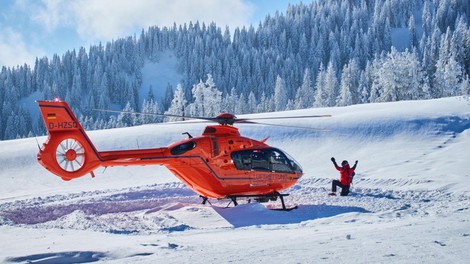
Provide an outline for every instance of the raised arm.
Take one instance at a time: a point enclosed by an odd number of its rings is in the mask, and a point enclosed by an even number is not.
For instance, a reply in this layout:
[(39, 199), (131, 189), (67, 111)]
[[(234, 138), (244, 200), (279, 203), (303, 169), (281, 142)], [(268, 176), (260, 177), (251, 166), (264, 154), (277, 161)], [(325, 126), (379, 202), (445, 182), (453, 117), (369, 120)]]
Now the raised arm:
[(358, 163), (358, 160), (356, 160), (354, 165), (353, 165), (352, 169), (355, 170)]
[(331, 160), (333, 163), (335, 167), (339, 172), (340, 168), (339, 166), (338, 166), (334, 157), (332, 157)]

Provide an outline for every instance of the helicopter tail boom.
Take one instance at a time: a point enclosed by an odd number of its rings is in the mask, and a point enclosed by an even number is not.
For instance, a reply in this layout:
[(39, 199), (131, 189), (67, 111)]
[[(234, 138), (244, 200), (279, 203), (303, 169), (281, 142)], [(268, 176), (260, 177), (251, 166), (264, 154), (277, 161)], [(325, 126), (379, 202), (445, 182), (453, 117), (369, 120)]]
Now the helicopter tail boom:
[(53, 173), (65, 180), (69, 180), (80, 177), (88, 173), (93, 175), (93, 170), (101, 165), (102, 161), (100, 155), (96, 149), (66, 102), (58, 100), (52, 101), (36, 101), (39, 105), (42, 117), (48, 133), (48, 138), (39, 151), (37, 158), (40, 164)]

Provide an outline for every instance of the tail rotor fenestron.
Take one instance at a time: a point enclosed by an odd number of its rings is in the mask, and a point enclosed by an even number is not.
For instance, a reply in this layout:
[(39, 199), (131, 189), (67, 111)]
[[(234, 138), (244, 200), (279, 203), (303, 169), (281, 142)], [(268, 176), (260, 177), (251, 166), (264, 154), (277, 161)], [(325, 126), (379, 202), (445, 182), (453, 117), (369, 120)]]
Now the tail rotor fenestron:
[(85, 150), (78, 140), (70, 138), (67, 138), (60, 142), (56, 150), (56, 159), (59, 166), (64, 170), (68, 172), (73, 172), (77, 171), (82, 168), (85, 162)]

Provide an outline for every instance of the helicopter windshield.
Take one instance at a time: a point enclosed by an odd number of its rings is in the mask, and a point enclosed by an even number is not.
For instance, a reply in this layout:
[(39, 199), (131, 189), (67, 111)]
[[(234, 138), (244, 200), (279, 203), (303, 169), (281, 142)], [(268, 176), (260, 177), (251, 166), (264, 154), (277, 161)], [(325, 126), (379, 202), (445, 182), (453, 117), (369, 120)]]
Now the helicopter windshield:
[(266, 148), (268, 149), (263, 149), (245, 150), (233, 152), (231, 155), (233, 162), (237, 169), (242, 170), (250, 170), (265, 171), (280, 172), (289, 173), (302, 172), (302, 169), (298, 163), (291, 157), (285, 153), (278, 149), (274, 148)]

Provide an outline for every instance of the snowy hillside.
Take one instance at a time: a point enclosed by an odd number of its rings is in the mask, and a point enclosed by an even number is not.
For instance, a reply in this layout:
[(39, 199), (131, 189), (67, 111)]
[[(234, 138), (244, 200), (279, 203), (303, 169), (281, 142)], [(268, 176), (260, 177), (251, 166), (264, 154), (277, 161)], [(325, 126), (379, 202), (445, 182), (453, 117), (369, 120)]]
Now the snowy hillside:
[[(94, 179), (88, 176), (67, 183), (51, 174), (36, 162), (37, 144), (34, 138), (0, 142), (0, 257), (0, 261), (8, 263), (69, 263), (101, 261), (112, 263), (253, 263), (265, 262), (274, 263), (466, 263), (470, 256), (467, 248), (470, 242), (470, 174), (467, 169), (470, 145), (470, 102), (460, 97), (432, 100), (358, 105), (333, 108), (317, 108), (256, 115), (261, 116), (332, 114), (332, 118), (282, 121), (282, 124), (312, 127), (328, 131), (309, 130), (262, 126), (239, 125), (242, 135), (258, 139), (270, 137), (267, 143), (291, 154), (303, 167), (305, 174), (298, 184), (288, 190), (287, 206), (298, 205), (298, 209), (289, 212), (269, 210), (280, 206), (279, 202), (245, 204), (242, 200), (238, 207), (225, 208), (229, 201), (211, 201), (213, 206), (200, 204), (200, 198), (188, 189), (163, 167), (127, 167), (98, 170)], [(164, 146), (183, 138), (182, 131), (197, 135), (202, 132), (204, 125), (187, 124), (183, 125), (152, 125), (90, 132), (89, 136), (99, 150), (157, 147)], [(340, 160), (359, 161), (352, 194), (347, 197), (328, 197), (331, 181), (339, 176), (329, 160), (333, 156)], [(38, 137), (41, 145), (47, 137)]]

